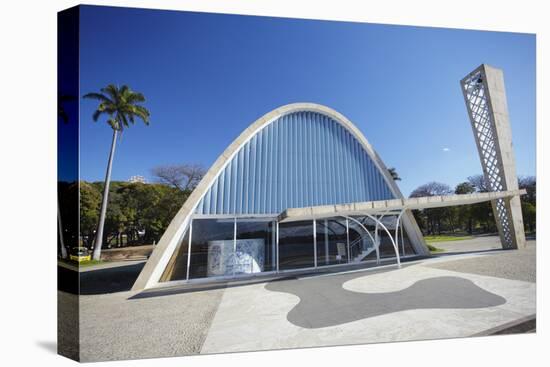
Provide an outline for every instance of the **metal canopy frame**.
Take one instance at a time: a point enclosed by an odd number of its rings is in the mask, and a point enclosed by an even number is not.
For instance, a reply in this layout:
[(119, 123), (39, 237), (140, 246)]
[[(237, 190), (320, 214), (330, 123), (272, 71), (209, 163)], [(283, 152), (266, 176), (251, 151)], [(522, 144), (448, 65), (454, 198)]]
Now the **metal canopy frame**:
[[(371, 219), (375, 222), (375, 234), (377, 235), (379, 225), (387, 234), (391, 241), (396, 255), (397, 267), (400, 268), (401, 266), (399, 251), (397, 244), (398, 239), (397, 239), (399, 227), (399, 221), (401, 217), (405, 210), (401, 210), (398, 215), (398, 218), (396, 222), (395, 234), (395, 238), (390, 232), (388, 228), (383, 224), (382, 219), (385, 216), (389, 214), (386, 211), (379, 219), (372, 215), (368, 213), (358, 213), (356, 215), (365, 216)], [(377, 264), (381, 263), (380, 262), (379, 245), (377, 239), (373, 239), (368, 230), (365, 226), (354, 218), (349, 216), (342, 215), (342, 217), (346, 218), (347, 220), (351, 220), (360, 225), (369, 235), (373, 240), (377, 257)]]

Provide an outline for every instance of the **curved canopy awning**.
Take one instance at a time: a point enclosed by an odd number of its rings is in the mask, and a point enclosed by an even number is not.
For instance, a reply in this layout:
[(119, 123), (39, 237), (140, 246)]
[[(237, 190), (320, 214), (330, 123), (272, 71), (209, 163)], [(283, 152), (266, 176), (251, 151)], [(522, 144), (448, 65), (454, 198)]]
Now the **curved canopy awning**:
[(385, 200), (353, 203), (337, 205), (314, 206), (299, 208), (291, 208), (287, 209), (280, 214), (278, 218), (279, 222), (288, 222), (312, 219), (317, 219), (338, 216), (348, 216), (366, 214), (382, 214), (395, 211), (397, 212), (410, 209), (421, 209), (465, 205), (500, 199), (503, 199), (526, 194), (526, 189), (480, 193), (448, 195), (438, 196), (431, 196), (403, 199)]

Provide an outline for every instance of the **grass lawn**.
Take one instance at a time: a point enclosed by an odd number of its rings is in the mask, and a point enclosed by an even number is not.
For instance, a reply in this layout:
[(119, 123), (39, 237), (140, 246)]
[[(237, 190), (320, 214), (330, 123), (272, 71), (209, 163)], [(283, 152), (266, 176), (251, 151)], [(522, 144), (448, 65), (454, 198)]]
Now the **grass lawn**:
[(433, 235), (429, 236), (424, 236), (424, 238), (428, 244), (436, 242), (441, 242), (458, 241), (462, 240), (473, 239), (473, 236), (465, 235), (442, 235), (440, 236), (436, 235)]
[(438, 248), (428, 243), (427, 246), (431, 254), (432, 253), (438, 253), (443, 252), (446, 250), (439, 248)]
[(82, 267), (90, 266), (100, 264), (104, 262), (101, 260), (91, 260), (89, 261), (83, 261), (79, 263), (79, 266)]
[(101, 260), (97, 260), (83, 261), (79, 263), (75, 261), (66, 259), (58, 259), (58, 261), (69, 265), (75, 267), (85, 267), (100, 264), (104, 262), (104, 261)]

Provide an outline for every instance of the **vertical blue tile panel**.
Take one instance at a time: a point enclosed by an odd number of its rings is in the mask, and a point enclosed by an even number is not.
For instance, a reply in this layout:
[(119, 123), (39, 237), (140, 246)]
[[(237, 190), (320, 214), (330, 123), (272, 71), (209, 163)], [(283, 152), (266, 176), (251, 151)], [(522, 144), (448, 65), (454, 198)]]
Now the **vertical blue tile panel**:
[(341, 125), (327, 116), (318, 113), (305, 111), (292, 113), (281, 117), (258, 132), (239, 150), (220, 173), (197, 206), (196, 214), (277, 214), (286, 208), (377, 200), (392, 199), (391, 191), (373, 161), (352, 134)]

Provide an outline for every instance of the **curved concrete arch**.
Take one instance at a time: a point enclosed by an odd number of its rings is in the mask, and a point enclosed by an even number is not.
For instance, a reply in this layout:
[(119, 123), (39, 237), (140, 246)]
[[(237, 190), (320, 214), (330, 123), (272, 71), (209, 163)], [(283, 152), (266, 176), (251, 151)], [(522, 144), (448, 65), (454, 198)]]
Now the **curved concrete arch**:
[[(403, 198), (402, 194), (381, 159), (362, 133), (350, 120), (335, 110), (323, 105), (312, 103), (292, 103), (277, 108), (262, 116), (248, 127), (227, 147), (210, 168), (173, 219), (150, 256), (134, 285), (132, 290), (139, 290), (152, 287), (157, 283), (184, 233), (187, 226), (200, 201), (227, 165), (245, 144), (264, 128), (283, 116), (296, 112), (315, 112), (327, 116), (341, 125), (356, 138), (372, 160), (384, 179), (385, 183), (396, 198)], [(422, 254), (427, 254), (423, 238), (417, 225), (411, 213), (402, 220), (415, 249)]]

